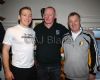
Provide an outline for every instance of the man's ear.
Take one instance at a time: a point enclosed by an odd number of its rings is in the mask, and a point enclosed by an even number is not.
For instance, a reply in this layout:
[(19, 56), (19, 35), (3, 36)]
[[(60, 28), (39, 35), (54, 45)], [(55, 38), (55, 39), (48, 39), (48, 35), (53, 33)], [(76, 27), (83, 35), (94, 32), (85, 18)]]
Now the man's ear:
[(44, 19), (44, 13), (42, 18)]
[(20, 20), (20, 15), (18, 15), (18, 20)]
[(18, 22), (20, 25), (20, 15), (18, 15)]

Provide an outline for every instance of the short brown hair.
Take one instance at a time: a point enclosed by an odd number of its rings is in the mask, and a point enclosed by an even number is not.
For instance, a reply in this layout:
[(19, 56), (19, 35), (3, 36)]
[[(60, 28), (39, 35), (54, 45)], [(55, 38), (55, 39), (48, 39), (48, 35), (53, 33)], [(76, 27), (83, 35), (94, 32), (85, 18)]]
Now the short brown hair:
[(80, 20), (80, 15), (76, 12), (71, 12), (68, 17), (68, 21), (70, 17), (75, 15), (79, 17)]
[[(49, 6), (45, 8), (45, 10), (49, 8), (53, 9), (54, 13), (56, 13), (56, 11), (54, 7), (50, 6)], [(44, 10), (44, 12), (45, 12), (45, 11)]]
[(19, 11), (19, 15), (21, 15), (22, 11), (22, 10), (26, 9), (32, 11), (30, 7), (26, 6), (24, 7), (22, 7)]

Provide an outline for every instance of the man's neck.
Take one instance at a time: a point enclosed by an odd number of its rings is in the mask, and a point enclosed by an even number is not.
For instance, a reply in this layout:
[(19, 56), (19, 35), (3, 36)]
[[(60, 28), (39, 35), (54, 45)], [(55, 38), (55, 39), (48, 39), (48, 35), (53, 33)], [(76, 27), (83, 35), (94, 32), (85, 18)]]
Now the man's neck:
[(81, 31), (79, 30), (77, 31), (72, 31), (72, 33), (77, 33)]
[(29, 27), (22, 24), (19, 24), (24, 28), (28, 28)]
[(44, 24), (48, 29), (52, 27), (53, 23), (52, 24), (48, 24), (44, 23)]

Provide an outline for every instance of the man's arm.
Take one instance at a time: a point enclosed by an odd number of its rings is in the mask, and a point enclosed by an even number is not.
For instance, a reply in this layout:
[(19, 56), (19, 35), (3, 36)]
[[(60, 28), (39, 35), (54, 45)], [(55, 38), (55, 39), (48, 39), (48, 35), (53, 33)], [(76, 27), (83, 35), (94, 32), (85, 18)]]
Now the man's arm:
[(90, 50), (91, 60), (90, 71), (89, 80), (95, 80), (95, 76), (96, 72), (97, 61), (98, 49), (95, 37), (92, 35), (90, 35), (91, 42), (90, 43)]
[(3, 55), (2, 53), (3, 59), (3, 65), (4, 69), (5, 77), (7, 80), (12, 80), (14, 78), (12, 72), (10, 71), (9, 60), (9, 55), (10, 45), (4, 44), (3, 47)]

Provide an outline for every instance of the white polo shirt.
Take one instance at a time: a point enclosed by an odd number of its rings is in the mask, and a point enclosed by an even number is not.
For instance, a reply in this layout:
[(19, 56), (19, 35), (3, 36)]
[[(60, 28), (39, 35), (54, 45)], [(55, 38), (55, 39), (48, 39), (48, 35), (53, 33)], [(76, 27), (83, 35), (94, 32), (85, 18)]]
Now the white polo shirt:
[(29, 28), (25, 28), (20, 25), (18, 25), (7, 29), (4, 39), (3, 44), (6, 44), (11, 46), (12, 50), (12, 65), (20, 68), (29, 68), (33, 66), (34, 64), (34, 55), (32, 54), (34, 54), (33, 50), (34, 52), (34, 47), (35, 35), (35, 31), (34, 33), (33, 29)]

